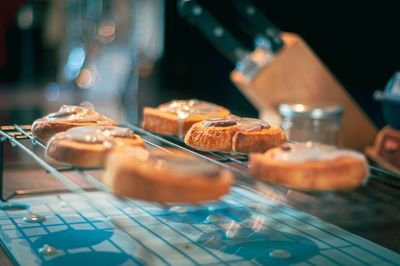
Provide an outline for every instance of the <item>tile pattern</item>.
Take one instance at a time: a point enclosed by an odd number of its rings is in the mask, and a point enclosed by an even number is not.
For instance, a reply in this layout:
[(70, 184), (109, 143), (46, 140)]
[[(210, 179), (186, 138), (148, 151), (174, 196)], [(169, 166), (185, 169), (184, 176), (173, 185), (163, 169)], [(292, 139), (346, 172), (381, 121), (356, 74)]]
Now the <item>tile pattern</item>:
[[(385, 248), (310, 215), (296, 210), (281, 202), (266, 198), (251, 189), (236, 186), (231, 193), (218, 202), (201, 205), (168, 206), (139, 201), (121, 200), (102, 192), (91, 192), (85, 197), (73, 193), (32, 197), (13, 200), (12, 203), (24, 203), (30, 205), (29, 209), (17, 210), (0, 210), (0, 239), (7, 251), (19, 265), (86, 265), (89, 261), (94, 265), (283, 265), (400, 265), (400, 255)], [(47, 217), (44, 223), (27, 223), (21, 219), (30, 214), (39, 214)], [(272, 251), (278, 249), (288, 251), (291, 256), (285, 260), (270, 255)], [(38, 250), (46, 244), (58, 249), (55, 255), (40, 254)]]

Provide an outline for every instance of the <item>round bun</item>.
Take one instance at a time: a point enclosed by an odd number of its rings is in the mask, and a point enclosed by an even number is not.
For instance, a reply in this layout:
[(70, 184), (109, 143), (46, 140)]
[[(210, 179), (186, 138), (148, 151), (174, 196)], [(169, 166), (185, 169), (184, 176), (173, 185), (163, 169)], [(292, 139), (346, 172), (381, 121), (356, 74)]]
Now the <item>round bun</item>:
[(47, 146), (46, 155), (50, 158), (60, 162), (67, 163), (80, 167), (102, 167), (108, 153), (112, 150), (119, 149), (123, 146), (127, 145), (132, 146), (137, 146), (145, 148), (145, 144), (141, 138), (129, 129), (125, 128), (109, 126), (87, 126), (83, 127), (76, 127), (57, 134), (51, 138)]
[(154, 150), (148, 151), (137, 148), (130, 148), (123, 150), (117, 150), (112, 152), (107, 159), (106, 164), (106, 171), (103, 180), (105, 184), (109, 186), (112, 192), (117, 196), (134, 198), (138, 199), (163, 203), (184, 203), (182, 202), (194, 203), (215, 200), (228, 193), (233, 182), (232, 173), (197, 158), (186, 153), (172, 149), (166, 150)]
[(242, 118), (231, 115), (222, 119), (210, 119), (194, 124), (187, 133), (184, 140), (187, 145), (199, 150), (211, 151), (248, 153), (253, 152), (264, 152), (268, 149), (282, 144), (286, 142), (286, 138), (282, 129), (276, 126), (270, 125), (261, 120), (249, 118)]
[(143, 111), (143, 116), (142, 127), (146, 130), (160, 134), (171, 135), (184, 136), (189, 129), (193, 124), (208, 118), (224, 117), (229, 115), (230, 111), (220, 106), (208, 102), (193, 99), (189, 100), (175, 100), (161, 105), (156, 108), (145, 107)]
[(78, 106), (63, 105), (58, 112), (50, 114), (42, 118), (35, 120), (32, 126), (32, 135), (37, 139), (43, 142), (47, 142), (51, 137), (60, 132), (63, 132), (71, 128), (81, 126), (115, 126), (115, 121), (100, 114), (96, 112), (91, 108)]
[(350, 150), (338, 149), (334, 147), (311, 142), (303, 143), (288, 144), (269, 150), (264, 154), (251, 154), (249, 159), (250, 169), (250, 174), (261, 180), (302, 190), (313, 190), (317, 191), (336, 190), (346, 190), (358, 187), (368, 177), (368, 167), (365, 157), (361, 154)]

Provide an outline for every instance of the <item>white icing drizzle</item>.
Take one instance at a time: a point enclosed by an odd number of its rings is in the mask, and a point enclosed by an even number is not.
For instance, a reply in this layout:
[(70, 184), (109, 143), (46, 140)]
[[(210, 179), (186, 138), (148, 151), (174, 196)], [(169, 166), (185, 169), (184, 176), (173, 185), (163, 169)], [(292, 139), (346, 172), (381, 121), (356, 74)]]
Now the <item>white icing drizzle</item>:
[(184, 136), (184, 123), (187, 118), (190, 114), (189, 112), (180, 110), (178, 112), (177, 110), (178, 122), (178, 136), (181, 138), (185, 137)]
[(208, 119), (207, 119), (203, 121), (203, 125), (207, 127), (214, 126), (221, 127), (228, 126), (237, 125), (240, 130), (248, 131), (253, 130), (260, 130), (265, 128), (269, 128), (270, 126), (268, 123), (262, 120), (258, 119), (250, 118), (246, 118), (233, 115), (230, 115), (224, 118)]
[(281, 161), (293, 163), (300, 163), (309, 161), (313, 161), (334, 160), (340, 157), (345, 156), (350, 156), (358, 159), (363, 162), (365, 170), (365, 175), (362, 184), (365, 185), (368, 181), (369, 173), (370, 173), (367, 161), (364, 155), (358, 152), (345, 149), (338, 149), (337, 147), (309, 141), (305, 143), (291, 143), (285, 144), (281, 146), (282, 152), (273, 153), (273, 158)]
[(148, 160), (150, 156), (149, 152), (145, 149), (141, 147), (129, 146), (128, 147), (127, 145), (126, 150), (127, 155), (130, 155), (136, 157), (134, 158), (141, 161), (145, 161)]
[(304, 143), (294, 143), (286, 144), (281, 147), (282, 151), (278, 153), (274, 153), (274, 159), (288, 162), (299, 163), (307, 161), (333, 160), (343, 156), (351, 156), (357, 158), (366, 162), (365, 156), (360, 153), (354, 151), (343, 149), (339, 149), (334, 146), (321, 144), (316, 142), (308, 142)]
[(166, 151), (159, 153), (155, 153), (149, 152), (141, 148), (132, 147), (127, 150), (128, 154), (130, 154), (140, 161), (151, 161), (157, 168), (162, 170), (166, 172), (173, 172), (180, 175), (189, 177), (197, 174), (202, 176), (213, 177), (218, 175), (220, 168), (217, 166), (196, 158), (183, 156), (175, 155)]
[(134, 136), (134, 132), (127, 128), (108, 126), (85, 126), (81, 127), (77, 127), (69, 129), (65, 133), (65, 138), (81, 142), (92, 143), (103, 143), (107, 147), (111, 146), (114, 137), (127, 138)]
[(175, 100), (159, 106), (159, 110), (163, 112), (167, 112), (176, 113), (178, 117), (178, 136), (182, 138), (184, 134), (184, 123), (187, 118), (192, 114), (206, 114), (212, 117), (216, 117), (220, 116), (217, 105), (203, 101), (201, 101), (194, 99), (188, 100)]
[(192, 176), (196, 174), (209, 177), (213, 177), (218, 175), (219, 171), (218, 167), (209, 163), (200, 160), (194, 159), (187, 159), (171, 157), (172, 158), (165, 159), (165, 158), (157, 160), (157, 165), (162, 168), (166, 171), (173, 171), (178, 174), (186, 176)]
[(95, 112), (93, 107), (74, 106), (70, 105), (62, 105), (58, 112), (52, 113), (46, 116), (45, 118), (49, 120), (58, 120), (79, 121), (93, 121), (95, 122), (99, 120), (101, 121), (105, 119), (104, 116), (100, 115), (99, 113)]
[(191, 114), (206, 114), (210, 116), (214, 116), (217, 117), (220, 115), (218, 111), (218, 106), (214, 104), (208, 102), (202, 101), (195, 99), (191, 99), (189, 100), (174, 100), (165, 104), (160, 105), (159, 108), (160, 111), (165, 112), (178, 113), (179, 112)]

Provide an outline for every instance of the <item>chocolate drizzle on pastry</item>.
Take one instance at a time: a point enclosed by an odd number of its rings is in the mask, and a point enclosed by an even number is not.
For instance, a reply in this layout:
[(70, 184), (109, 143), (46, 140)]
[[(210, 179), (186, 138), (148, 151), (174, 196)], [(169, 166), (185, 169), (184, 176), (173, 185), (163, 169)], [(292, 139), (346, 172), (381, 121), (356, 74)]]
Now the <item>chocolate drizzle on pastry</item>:
[(291, 151), (291, 147), (287, 144), (285, 144), (279, 147), (282, 151), (288, 152)]
[(231, 115), (224, 118), (208, 119), (203, 121), (203, 125), (206, 127), (225, 127), (234, 126), (234, 125), (238, 126), (240, 130), (244, 130), (248, 131), (253, 130), (261, 130), (267, 128), (271, 127), (270, 126), (269, 124), (262, 120), (250, 118), (244, 118), (233, 115)]
[(214, 120), (205, 120), (203, 121), (203, 125), (207, 127), (227, 127), (237, 125), (237, 122), (232, 120), (212, 119)]
[(266, 122), (262, 120), (258, 119), (250, 118), (240, 118), (237, 122), (239, 129), (244, 130), (260, 130), (270, 128), (270, 125)]
[(237, 125), (237, 122), (240, 117), (234, 115), (230, 115), (228, 116), (223, 118), (207, 119), (202, 122), (205, 127), (226, 127), (230, 126)]

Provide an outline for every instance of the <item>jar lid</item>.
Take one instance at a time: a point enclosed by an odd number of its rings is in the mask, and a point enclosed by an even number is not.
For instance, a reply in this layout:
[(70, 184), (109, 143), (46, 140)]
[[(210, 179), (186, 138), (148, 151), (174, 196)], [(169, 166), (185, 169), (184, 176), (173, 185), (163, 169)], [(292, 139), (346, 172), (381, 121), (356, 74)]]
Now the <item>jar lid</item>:
[(333, 118), (340, 118), (344, 112), (343, 106), (330, 104), (324, 105), (300, 104), (291, 104), (285, 103), (279, 105), (279, 112), (283, 117), (287, 117), (291, 118), (296, 117), (305, 117), (314, 119)]

